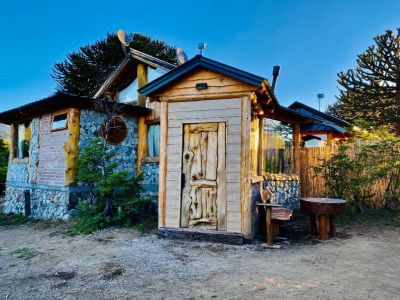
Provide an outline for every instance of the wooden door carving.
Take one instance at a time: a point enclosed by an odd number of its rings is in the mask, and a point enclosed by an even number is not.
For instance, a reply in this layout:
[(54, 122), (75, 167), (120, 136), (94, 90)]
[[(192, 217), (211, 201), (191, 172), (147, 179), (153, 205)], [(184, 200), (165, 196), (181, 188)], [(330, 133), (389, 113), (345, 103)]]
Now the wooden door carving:
[(226, 230), (226, 194), (225, 190), (226, 170), (225, 166), (226, 146), (226, 134), (225, 123), (202, 123), (198, 124), (185, 124), (184, 127), (182, 163), (182, 184), (181, 227), (197, 227), (222, 230)]

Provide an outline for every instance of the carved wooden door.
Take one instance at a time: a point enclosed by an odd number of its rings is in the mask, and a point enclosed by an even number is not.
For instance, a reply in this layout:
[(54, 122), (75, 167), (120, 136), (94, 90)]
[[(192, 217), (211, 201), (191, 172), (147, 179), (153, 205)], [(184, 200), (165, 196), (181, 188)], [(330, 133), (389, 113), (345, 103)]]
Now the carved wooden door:
[(184, 130), (182, 160), (182, 184), (181, 227), (198, 227), (210, 229), (226, 230), (226, 202), (225, 181), (226, 175), (225, 162), (226, 150), (225, 152), (226, 136), (225, 123), (201, 123), (199, 124), (188, 124), (184, 125)]

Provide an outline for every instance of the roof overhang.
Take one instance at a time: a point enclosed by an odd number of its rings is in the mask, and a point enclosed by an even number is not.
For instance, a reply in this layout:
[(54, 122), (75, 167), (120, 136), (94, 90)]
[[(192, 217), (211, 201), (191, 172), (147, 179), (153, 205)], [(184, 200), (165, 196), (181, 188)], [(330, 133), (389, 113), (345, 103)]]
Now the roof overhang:
[(241, 81), (253, 86), (260, 87), (262, 83), (265, 79), (264, 78), (247, 72), (213, 60), (200, 55), (196, 55), (196, 56), (186, 62), (160, 77), (152, 81), (138, 90), (139, 93), (145, 96), (151, 96), (156, 92), (160, 90), (165, 88), (177, 79), (187, 74), (193, 70), (197, 68), (204, 68), (213, 71), (217, 72), (224, 75)]
[(85, 109), (102, 111), (108, 104), (108, 107), (112, 107), (118, 110), (121, 114), (134, 116), (141, 115), (146, 115), (152, 110), (145, 107), (135, 105), (119, 103), (111, 101), (75, 95), (61, 92), (58, 92), (51, 96), (4, 112), (0, 113), (0, 123), (9, 124), (17, 123), (29, 120), (47, 113), (49, 113), (64, 109), (73, 108)]
[[(134, 49), (130, 47), (130, 51), (126, 57), (122, 61), (113, 71), (95, 94), (94, 98), (100, 97), (108, 87), (114, 83), (123, 73), (127, 72), (127, 69), (131, 69), (133, 64), (138, 61), (147, 65), (153, 68), (158, 68), (168, 72), (176, 68), (176, 66), (167, 62), (157, 58)], [(136, 76), (136, 70), (134, 70), (134, 76)]]

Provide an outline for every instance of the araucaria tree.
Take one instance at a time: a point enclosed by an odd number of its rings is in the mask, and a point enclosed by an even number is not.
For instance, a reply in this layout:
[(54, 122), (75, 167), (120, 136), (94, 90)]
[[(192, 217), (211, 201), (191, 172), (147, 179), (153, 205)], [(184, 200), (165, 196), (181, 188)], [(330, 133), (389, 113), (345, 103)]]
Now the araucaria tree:
[(393, 132), (400, 136), (400, 28), (394, 32), (390, 30), (374, 38), (375, 45), (370, 46), (366, 51), (358, 56), (356, 68), (338, 74), (338, 80), (340, 93), (337, 102), (327, 111), (351, 121), (361, 119), (375, 127), (385, 125)]
[[(81, 47), (78, 51), (74, 52), (68, 54), (65, 60), (54, 65), (52, 77), (57, 81), (57, 90), (74, 94), (85, 96), (93, 96), (107, 77), (122, 60), (124, 57), (120, 42), (115, 34), (108, 34), (105, 38), (92, 44)], [(131, 34), (132, 40), (129, 45), (130, 47), (163, 60), (174, 64), (177, 63), (175, 48), (160, 40), (153, 39), (145, 35), (137, 34)]]

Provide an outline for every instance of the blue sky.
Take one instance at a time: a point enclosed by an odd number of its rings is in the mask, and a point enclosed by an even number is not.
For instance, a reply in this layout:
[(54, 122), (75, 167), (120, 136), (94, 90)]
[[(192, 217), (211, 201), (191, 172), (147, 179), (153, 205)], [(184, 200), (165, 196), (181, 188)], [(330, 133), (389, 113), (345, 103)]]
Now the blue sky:
[(339, 71), (354, 67), (356, 55), (364, 51), (372, 42), (373, 37), (389, 28), (394, 29), (400, 26), (400, 1), (369, 1), (365, 0), (329, 1), (296, 1), (292, 0), (274, 1), (205, 1), (59, 1), (2, 1), (0, 13), (0, 112), (48, 96), (54, 92), (56, 85), (50, 75), (54, 63), (60, 61), (70, 52), (76, 50), (82, 45), (91, 43), (103, 37), (108, 32), (116, 32), (120, 27), (129, 32), (139, 32), (161, 39), (175, 46), (184, 48), (190, 58), (198, 53), (197, 45), (201, 40), (207, 43), (206, 56), (270, 79), (273, 65), (281, 65), (282, 69), (276, 92), (281, 103), (287, 105), (296, 100), (317, 107), (316, 93), (325, 93), (324, 105), (333, 101), (337, 92), (336, 75)]

